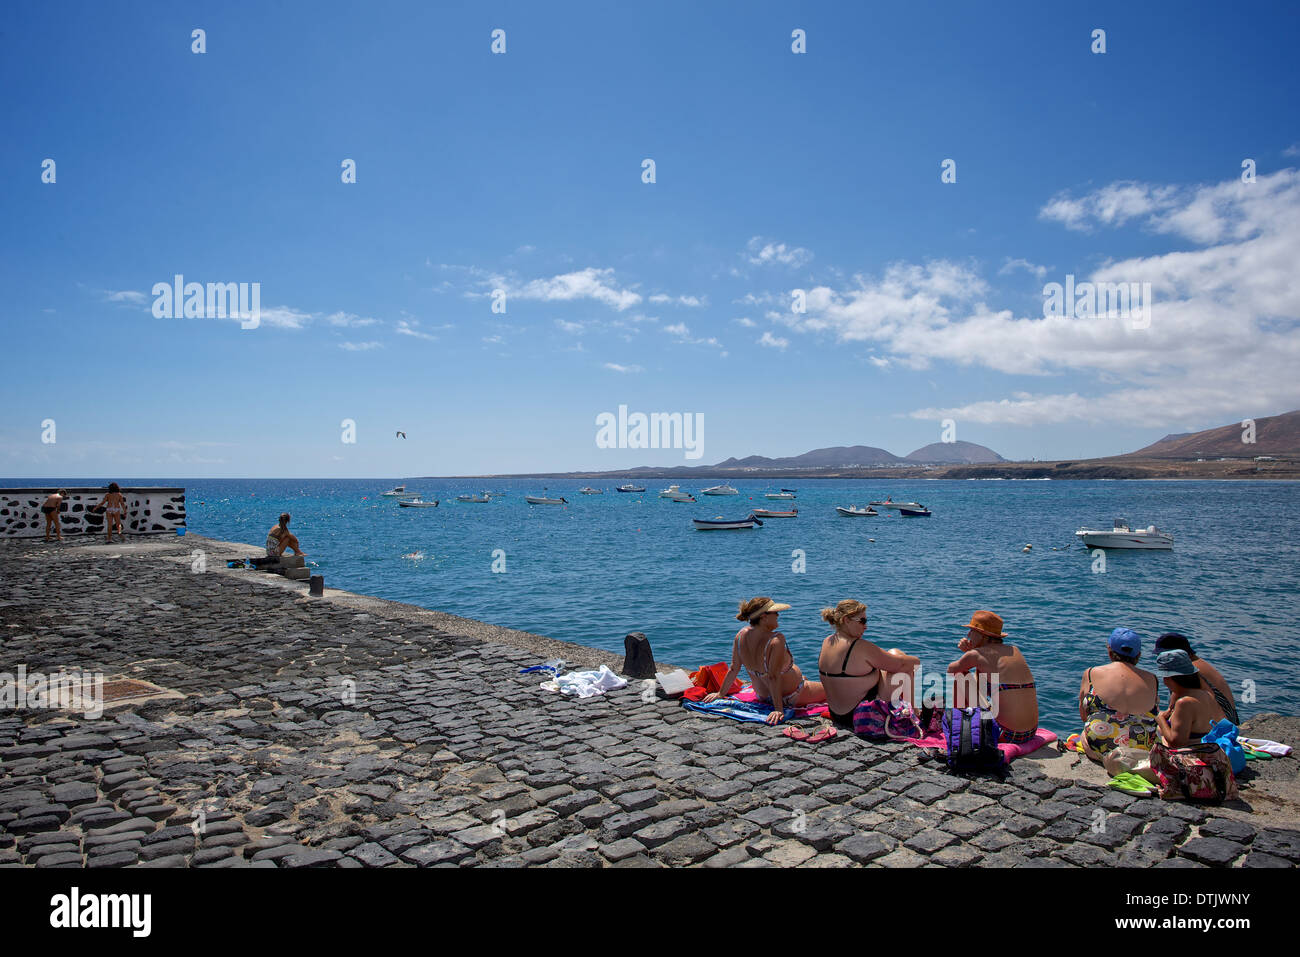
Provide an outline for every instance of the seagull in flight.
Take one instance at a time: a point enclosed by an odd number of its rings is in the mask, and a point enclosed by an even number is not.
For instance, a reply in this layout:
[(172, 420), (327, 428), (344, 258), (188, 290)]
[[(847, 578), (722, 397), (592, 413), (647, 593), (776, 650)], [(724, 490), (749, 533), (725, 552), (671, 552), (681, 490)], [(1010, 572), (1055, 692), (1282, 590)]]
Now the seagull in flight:
[(396, 437), (400, 437), (404, 439), (408, 438), (407, 437), (404, 431), (396, 431)]

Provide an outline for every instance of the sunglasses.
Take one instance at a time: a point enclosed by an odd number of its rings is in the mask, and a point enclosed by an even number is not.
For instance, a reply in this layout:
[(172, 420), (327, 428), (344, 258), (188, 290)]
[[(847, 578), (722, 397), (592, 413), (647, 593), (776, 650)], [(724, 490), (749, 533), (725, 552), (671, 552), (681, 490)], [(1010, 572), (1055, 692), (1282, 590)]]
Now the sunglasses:
[(851, 618), (850, 621), (856, 622), (864, 625), (867, 623), (867, 619), (864, 615), (863, 617)]

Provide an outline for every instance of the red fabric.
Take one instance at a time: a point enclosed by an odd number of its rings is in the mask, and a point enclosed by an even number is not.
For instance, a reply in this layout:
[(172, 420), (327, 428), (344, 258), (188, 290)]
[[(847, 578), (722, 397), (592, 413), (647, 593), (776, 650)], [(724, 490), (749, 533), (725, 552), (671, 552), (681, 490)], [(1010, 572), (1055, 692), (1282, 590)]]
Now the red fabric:
[[(725, 678), (729, 669), (725, 662), (718, 663), (702, 667), (689, 675), (696, 687), (704, 690), (704, 694), (698, 697), (720, 691), (722, 682)], [(733, 695), (741, 689), (742, 683), (738, 680), (733, 680), (733, 684), (724, 695), (728, 697)], [(683, 695), (691, 700), (699, 700), (688, 691)]]
[(682, 698), (691, 701), (700, 701), (710, 693), (705, 687), (696, 686), (686, 690), (682, 695)]

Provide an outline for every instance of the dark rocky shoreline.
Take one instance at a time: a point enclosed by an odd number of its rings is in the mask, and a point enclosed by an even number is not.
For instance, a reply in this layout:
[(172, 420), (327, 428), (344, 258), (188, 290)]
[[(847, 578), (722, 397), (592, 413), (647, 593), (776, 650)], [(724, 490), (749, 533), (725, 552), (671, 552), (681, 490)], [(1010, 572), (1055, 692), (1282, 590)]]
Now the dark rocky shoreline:
[[(351, 867), (402, 866), (1021, 866), (1294, 867), (1300, 860), (1300, 829), (1258, 826), (1241, 813), (1138, 798), (1045, 773), (1032, 756), (1018, 760), (1005, 780), (955, 778), (911, 744), (873, 744), (848, 736), (810, 748), (767, 727), (699, 717), (669, 701), (645, 697), (640, 684), (582, 702), (538, 690), (539, 677), (516, 672), (551, 656), (581, 667), (620, 663), (607, 653), (374, 598), (329, 591), (323, 599), (308, 598), (304, 585), (223, 565), (248, 548), (193, 537), (130, 540), (127, 544), (0, 542), (0, 672), (79, 668), (147, 681), (177, 694), (111, 708), (98, 720), (51, 710), (0, 711), (0, 866)], [(207, 571), (193, 572), (195, 550), (206, 553)]]

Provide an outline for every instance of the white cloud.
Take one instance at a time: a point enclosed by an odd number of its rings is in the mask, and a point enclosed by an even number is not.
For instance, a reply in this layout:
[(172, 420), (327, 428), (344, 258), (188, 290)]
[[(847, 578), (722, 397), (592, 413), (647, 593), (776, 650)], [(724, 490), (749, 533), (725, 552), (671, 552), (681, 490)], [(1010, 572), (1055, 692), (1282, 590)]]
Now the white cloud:
[(589, 267), (582, 270), (559, 275), (546, 279), (536, 279), (520, 284), (505, 277), (492, 277), (493, 287), (505, 289), (508, 298), (547, 301), (572, 301), (580, 299), (591, 299), (609, 306), (620, 312), (639, 304), (642, 300), (641, 295), (630, 289), (620, 287), (614, 279), (614, 270), (610, 268), (600, 269)]
[(151, 302), (151, 298), (142, 292), (130, 290), (122, 291), (105, 291), (105, 297), (106, 301), (128, 303), (134, 305), (142, 305)]
[(761, 237), (755, 236), (748, 241), (746, 258), (750, 264), (757, 265), (780, 264), (795, 268), (805, 265), (814, 258), (810, 251), (801, 247), (789, 247), (785, 244), (766, 241)]
[(373, 318), (359, 316), (345, 312), (339, 311), (325, 317), (326, 322), (333, 326), (340, 327), (365, 327), (379, 324), (380, 320)]
[(504, 344), (505, 340), (501, 335), (494, 335), (490, 336), (484, 337), (482, 339), (483, 343), (496, 344)]
[(705, 306), (709, 303), (707, 297), (702, 297), (683, 295), (675, 297), (665, 294), (660, 293), (649, 296), (647, 301), (653, 304), (675, 304), (690, 307), (700, 307)]
[(1048, 267), (1032, 263), (1022, 258), (1012, 259), (1008, 258), (998, 272), (999, 275), (1006, 275), (1018, 270), (1023, 270), (1034, 275), (1041, 281), (1048, 273)]
[(1300, 407), (1300, 274), (1295, 267), (1295, 251), (1300, 248), (1300, 173), (1290, 168), (1243, 185), (1238, 180), (1191, 188), (1151, 187), (1139, 198), (1132, 184), (1116, 184), (1075, 200), (1081, 217), (1057, 217), (1068, 227), (1103, 222), (1180, 238), (1192, 245), (1156, 255), (1109, 262), (1083, 279), (1099, 282), (1150, 282), (1154, 304), (1145, 330), (1124, 319), (1023, 316), (987, 303), (989, 288), (969, 267), (947, 262), (891, 265), (880, 278), (857, 277), (848, 289), (809, 289), (806, 315), (776, 309), (768, 316), (797, 331), (878, 344), (893, 363), (919, 370), (937, 359), (1015, 376), (1079, 373), (1093, 384), (1086, 395), (1078, 388), (1042, 389), (946, 408), (919, 409), (913, 416), (1023, 425), (1081, 421), (1156, 425), (1271, 414)]
[(642, 367), (638, 365), (624, 365), (606, 362), (603, 367), (609, 370), (624, 374), (633, 373), (638, 373), (644, 371)]
[(554, 321), (556, 325), (561, 331), (571, 334), (581, 334), (585, 326), (581, 323), (558, 319)]
[(273, 308), (261, 310), (259, 319), (261, 325), (294, 330), (300, 330), (309, 325), (314, 317), (313, 313), (303, 312), (287, 306), (279, 306)]
[(662, 327), (664, 332), (673, 336), (679, 342), (694, 345), (706, 345), (718, 348), (723, 348), (717, 337), (698, 338), (692, 337), (686, 324), (678, 323)]
[(417, 320), (411, 319), (401, 319), (396, 322), (395, 331), (397, 334), (404, 335), (430, 341), (437, 341), (437, 336), (421, 331), (416, 328), (419, 324)]
[(740, 317), (732, 320), (733, 322), (746, 328), (751, 328), (756, 327), (757, 323), (747, 317)]
[(373, 341), (361, 342), (356, 342), (344, 341), (339, 344), (340, 348), (349, 351), (367, 351), (382, 348), (381, 343)]
[(1132, 181), (1110, 184), (1079, 199), (1074, 199), (1066, 193), (1056, 194), (1040, 211), (1040, 218), (1061, 223), (1071, 230), (1088, 230), (1092, 221), (1107, 226), (1121, 226), (1131, 220), (1168, 208), (1176, 203), (1178, 190), (1169, 186), (1153, 186)]
[(789, 340), (782, 337), (773, 336), (770, 332), (765, 331), (757, 341), (758, 344), (767, 347), (777, 348), (783, 350), (789, 346)]

